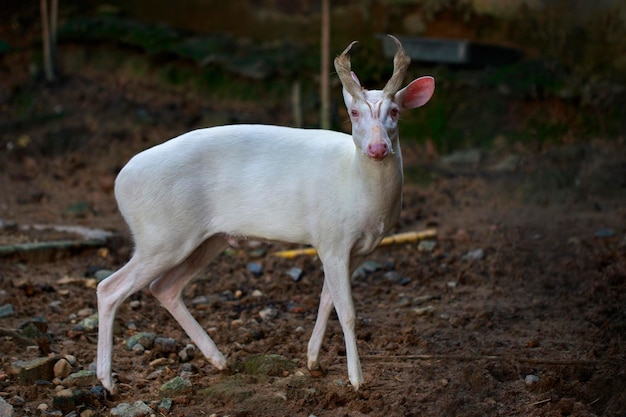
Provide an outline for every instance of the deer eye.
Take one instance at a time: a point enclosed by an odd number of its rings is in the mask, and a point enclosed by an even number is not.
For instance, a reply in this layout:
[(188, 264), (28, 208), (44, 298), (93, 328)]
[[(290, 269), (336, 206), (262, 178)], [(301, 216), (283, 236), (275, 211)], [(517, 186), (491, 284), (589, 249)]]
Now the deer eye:
[(398, 117), (399, 112), (398, 108), (395, 108), (395, 107), (391, 109), (390, 114), (392, 118), (394, 118)]
[(359, 112), (355, 109), (352, 109), (351, 112), (351, 117), (356, 118), (359, 116)]

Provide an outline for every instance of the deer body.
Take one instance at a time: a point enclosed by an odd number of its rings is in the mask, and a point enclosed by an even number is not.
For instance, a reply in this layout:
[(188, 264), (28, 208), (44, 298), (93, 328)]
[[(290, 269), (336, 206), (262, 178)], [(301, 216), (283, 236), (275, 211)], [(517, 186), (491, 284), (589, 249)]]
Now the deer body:
[(345, 63), (348, 47), (335, 63), (344, 88), (344, 97), (353, 125), (352, 135), (329, 131), (261, 125), (234, 125), (195, 130), (138, 154), (123, 168), (116, 179), (115, 192), (119, 207), (132, 232), (135, 242), (135, 251), (130, 262), (98, 285), (99, 326), (97, 372), (103, 386), (111, 392), (115, 391), (111, 373), (113, 322), (117, 308), (129, 295), (149, 285), (153, 294), (181, 325), (203, 354), (219, 369), (226, 368), (226, 360), (211, 339), (185, 307), (181, 295), (183, 287), (236, 237), (251, 237), (313, 245), (318, 250), (325, 274), (317, 320), (308, 347), (308, 368), (319, 369), (319, 353), (328, 318), (334, 306), (344, 333), (350, 383), (357, 389), (363, 381), (354, 332), (355, 316), (349, 278), (359, 259), (373, 250), (398, 219), (401, 205), (402, 165), (397, 126), (399, 110), (423, 105), (432, 95), (434, 83), (430, 77), (419, 78), (399, 92), (397, 87), (387, 88), (398, 77), (396, 71), (384, 91), (363, 91), (354, 74), (347, 75)]

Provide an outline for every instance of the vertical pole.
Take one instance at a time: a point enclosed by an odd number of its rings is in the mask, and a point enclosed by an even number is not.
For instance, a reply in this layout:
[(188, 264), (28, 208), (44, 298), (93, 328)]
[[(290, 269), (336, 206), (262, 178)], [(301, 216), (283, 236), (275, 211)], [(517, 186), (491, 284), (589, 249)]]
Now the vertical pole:
[(321, 25), (321, 64), (320, 73), (321, 103), (321, 127), (324, 129), (330, 129), (330, 0), (322, 0)]

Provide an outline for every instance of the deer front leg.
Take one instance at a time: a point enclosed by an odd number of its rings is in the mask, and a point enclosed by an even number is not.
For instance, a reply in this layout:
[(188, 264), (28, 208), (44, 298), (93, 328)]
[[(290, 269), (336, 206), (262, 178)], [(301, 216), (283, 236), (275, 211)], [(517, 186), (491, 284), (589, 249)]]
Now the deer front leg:
[[(346, 348), (348, 374), (350, 382), (357, 391), (364, 381), (357, 349), (355, 332), (356, 316), (351, 291), (349, 271), (349, 257), (342, 258), (334, 255), (322, 256), (325, 276), (324, 285), (320, 309), (327, 316), (323, 317), (318, 317), (318, 321), (323, 318), (323, 325), (316, 323), (313, 336), (317, 336), (315, 329), (322, 332), (325, 328), (330, 308), (328, 299), (328, 294), (334, 305), (343, 331)], [(316, 347), (319, 342), (312, 337), (313, 347)]]

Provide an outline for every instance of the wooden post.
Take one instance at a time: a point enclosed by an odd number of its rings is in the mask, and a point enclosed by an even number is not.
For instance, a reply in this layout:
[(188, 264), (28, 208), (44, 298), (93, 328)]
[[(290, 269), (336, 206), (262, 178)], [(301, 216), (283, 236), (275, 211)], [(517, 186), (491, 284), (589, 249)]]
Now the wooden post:
[(324, 129), (330, 129), (330, 55), (330, 0), (322, 0), (321, 25), (321, 61), (320, 78), (321, 100), (321, 127)]

